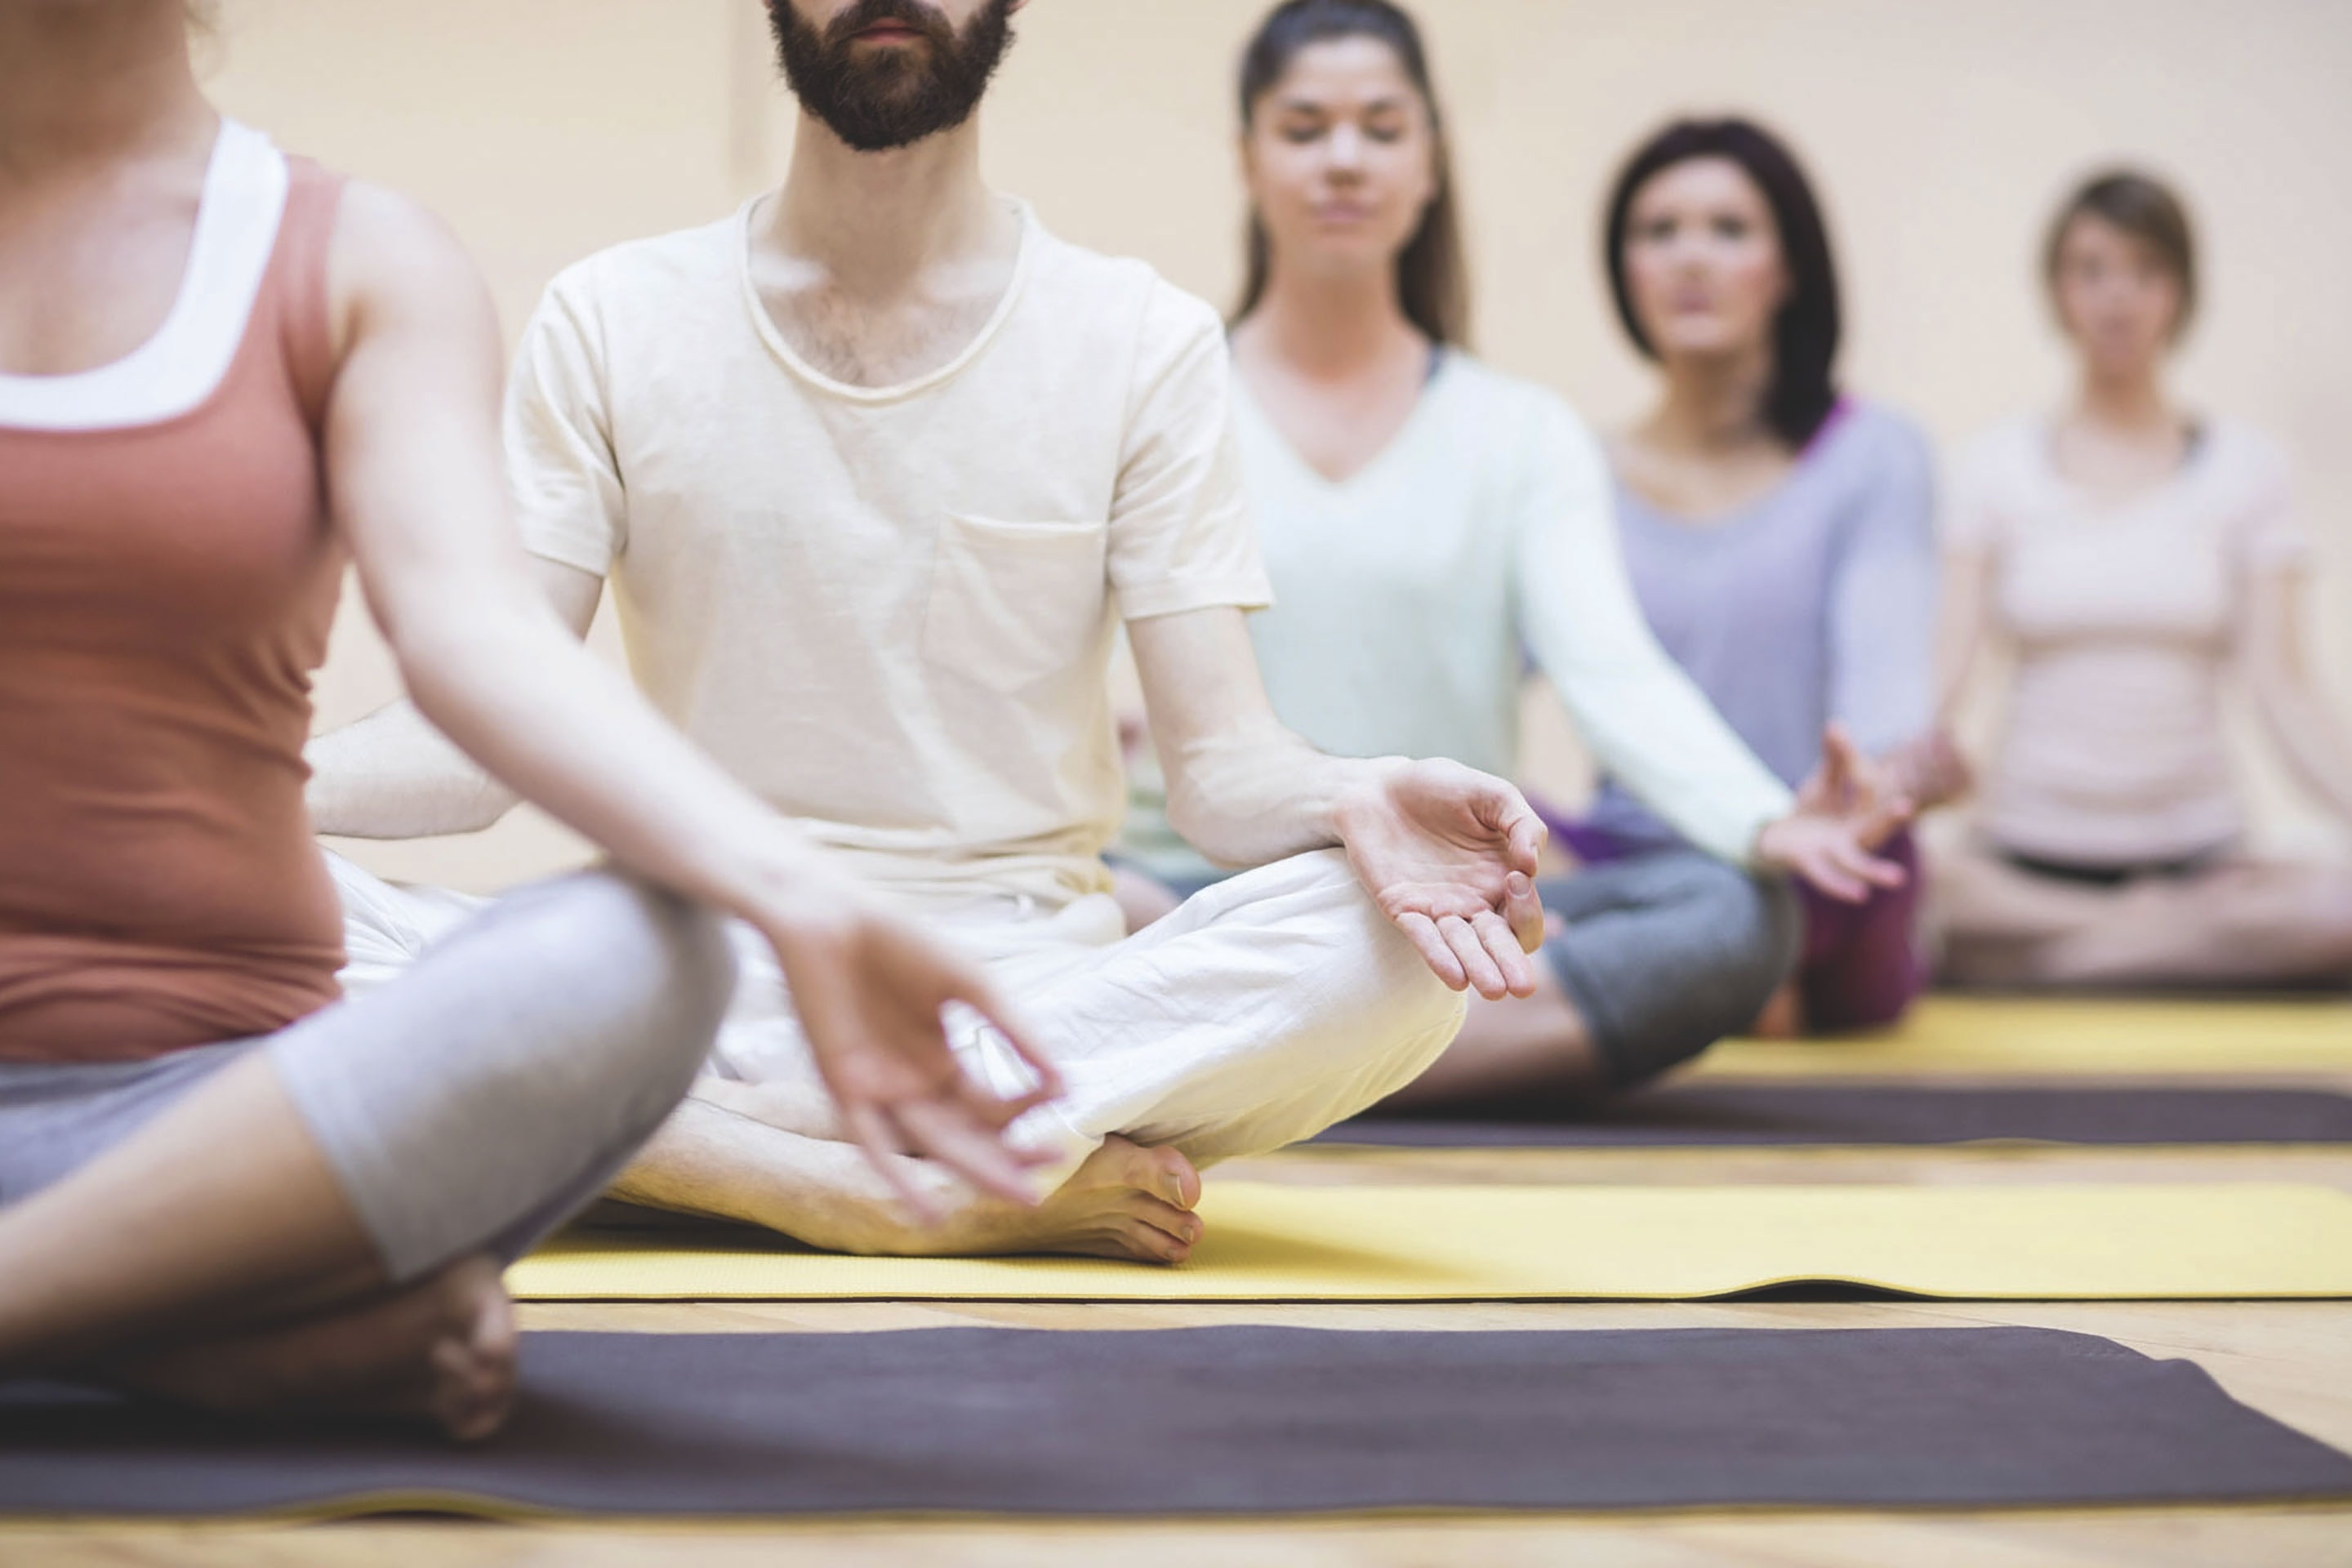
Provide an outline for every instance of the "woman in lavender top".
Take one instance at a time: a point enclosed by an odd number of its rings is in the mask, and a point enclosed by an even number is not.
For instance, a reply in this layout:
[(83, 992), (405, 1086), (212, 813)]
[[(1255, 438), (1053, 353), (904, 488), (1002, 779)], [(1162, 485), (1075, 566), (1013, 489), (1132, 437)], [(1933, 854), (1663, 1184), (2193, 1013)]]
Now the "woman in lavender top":
[[(1728, 120), (1673, 124), (1638, 150), (1619, 179), (1609, 209), (1606, 258), (1618, 311), (1633, 343), (1661, 368), (1661, 401), (1612, 446), (1621, 542), (1637, 595), (1656, 637), (1758, 756), (1790, 784), (1815, 767), (1825, 726), (1837, 725), (1884, 768), (1895, 790), (1925, 807), (1958, 791), (1957, 759), (1933, 731), (1932, 647), (1936, 583), (1932, 479), (1927, 442), (1895, 413), (1838, 395), (1832, 373), (1839, 335), (1838, 291), (1826, 234), (1807, 182), (1784, 146), (1754, 124)], [(1779, 1026), (1831, 1030), (1888, 1023), (1902, 1014), (1924, 980), (1914, 941), (1916, 875), (1858, 905), (1806, 896), (1806, 941), (1797, 974), (1771, 1012)], [(1613, 779), (1605, 779), (1588, 817), (1559, 826), (1585, 859), (1603, 861), (1661, 853), (1683, 838)], [(1906, 832), (1884, 851), (1915, 874), (1917, 861)]]

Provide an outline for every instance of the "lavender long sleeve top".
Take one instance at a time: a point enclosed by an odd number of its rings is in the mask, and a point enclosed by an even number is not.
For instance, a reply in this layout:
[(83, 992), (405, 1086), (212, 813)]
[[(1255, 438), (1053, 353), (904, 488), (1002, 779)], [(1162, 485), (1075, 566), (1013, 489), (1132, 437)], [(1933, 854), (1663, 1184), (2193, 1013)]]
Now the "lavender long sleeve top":
[[(1842, 404), (1786, 478), (1764, 497), (1727, 518), (1690, 522), (1663, 513), (1619, 482), (1615, 508), (1624, 558), (1643, 611), (1658, 640), (1742, 739), (1785, 784), (1798, 784), (1817, 766), (1825, 723), (1843, 720), (1864, 752), (1880, 753), (1916, 736), (1931, 722), (1933, 627), (1937, 584), (1932, 463), (1927, 441), (1907, 419), (1874, 405)], [(1672, 843), (1678, 836), (1613, 779), (1603, 780), (1589, 825), (1631, 846)]]

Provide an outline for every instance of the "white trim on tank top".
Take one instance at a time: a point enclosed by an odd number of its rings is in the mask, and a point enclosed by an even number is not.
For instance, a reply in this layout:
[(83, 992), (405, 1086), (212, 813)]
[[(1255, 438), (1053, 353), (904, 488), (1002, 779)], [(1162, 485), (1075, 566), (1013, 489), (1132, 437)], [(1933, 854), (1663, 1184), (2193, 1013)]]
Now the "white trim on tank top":
[(57, 375), (0, 374), (0, 426), (47, 431), (105, 430), (152, 425), (184, 416), (202, 405), (224, 381), (242, 342), (278, 238), (290, 178), (284, 155), (258, 131), (224, 118), (207, 164), (187, 264), (171, 310), (154, 335), (121, 359), (89, 370)]

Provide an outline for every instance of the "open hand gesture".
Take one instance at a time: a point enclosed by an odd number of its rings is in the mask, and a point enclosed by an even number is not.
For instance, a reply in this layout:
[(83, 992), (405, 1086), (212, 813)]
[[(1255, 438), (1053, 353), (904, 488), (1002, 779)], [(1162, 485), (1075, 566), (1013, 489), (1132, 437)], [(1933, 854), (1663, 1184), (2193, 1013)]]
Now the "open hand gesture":
[(1906, 879), (1903, 868), (1871, 853), (1913, 817), (1913, 803), (1885, 769), (1861, 754), (1842, 725), (1832, 723), (1824, 732), (1822, 765), (1801, 789), (1794, 812), (1764, 826), (1756, 839), (1756, 860), (1766, 868), (1794, 875), (1834, 900), (1853, 904), (1866, 901), (1874, 889), (1899, 888)]
[[(780, 957), (803, 1034), (848, 1132), (914, 1213), (928, 1221), (940, 1218), (935, 1203), (907, 1182), (887, 1155), (909, 1152), (937, 1160), (984, 1192), (1027, 1205), (1038, 1200), (1025, 1172), (1051, 1156), (1015, 1148), (1003, 1135), (1013, 1120), (1061, 1093), (1060, 1079), (1051, 1064), (1031, 1046), (979, 973), (900, 917), (869, 907), (854, 889), (838, 888), (819, 898), (804, 893), (795, 908), (756, 921)], [(1017, 1099), (1003, 1099), (969, 1079), (951, 1053), (941, 1012), (950, 1002), (971, 1007), (997, 1029), (1037, 1077), (1035, 1087)]]
[(1528, 957), (1544, 941), (1544, 917), (1532, 880), (1547, 829), (1517, 791), (1507, 783), (1450, 761), (1391, 763), (1340, 805), (1339, 834), (1358, 877), (1439, 977), (1453, 990), (1473, 987), (1488, 999), (1532, 994), (1538, 980)]

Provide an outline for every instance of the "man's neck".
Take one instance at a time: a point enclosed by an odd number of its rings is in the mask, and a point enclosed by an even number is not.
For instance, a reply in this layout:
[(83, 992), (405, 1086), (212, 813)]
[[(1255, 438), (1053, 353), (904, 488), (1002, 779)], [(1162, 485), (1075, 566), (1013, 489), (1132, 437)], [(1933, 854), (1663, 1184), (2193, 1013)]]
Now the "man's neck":
[(184, 15), (180, 0), (90, 0), (76, 5), (34, 2), (0, 5), (0, 186), (37, 184), (61, 171), (208, 138), (217, 119), (197, 87), (188, 56)]
[(804, 113), (800, 121), (786, 179), (766, 208), (755, 242), (791, 260), (821, 269), (832, 288), (849, 297), (882, 301), (898, 297), (927, 268), (983, 258), (1002, 244), (1003, 214), (980, 174), (976, 120), (907, 146), (876, 153), (854, 151), (821, 121)]

